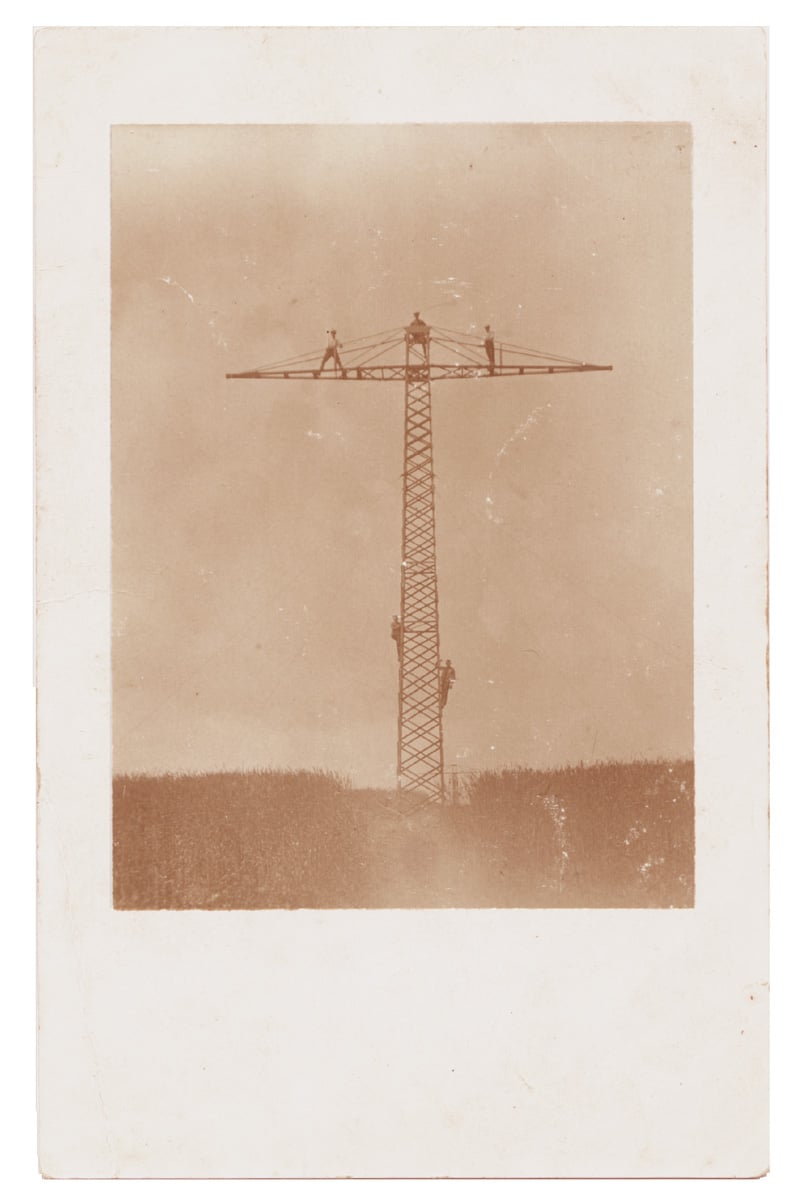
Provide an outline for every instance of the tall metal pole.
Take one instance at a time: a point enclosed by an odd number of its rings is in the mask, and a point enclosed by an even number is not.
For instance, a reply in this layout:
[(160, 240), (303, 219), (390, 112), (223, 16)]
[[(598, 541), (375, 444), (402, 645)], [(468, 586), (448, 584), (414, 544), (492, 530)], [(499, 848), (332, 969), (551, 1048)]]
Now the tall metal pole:
[(429, 344), (429, 334), (407, 334), (405, 348), (405, 409), (401, 580), (401, 646), (399, 678), (397, 787), (400, 792), (412, 792), (430, 799), (444, 799), (444, 780), (440, 664), (438, 597), (436, 562), (435, 511)]
[[(398, 636), (400, 650), (397, 731), (397, 791), (422, 796), (422, 803), (445, 799), (440, 674), (431, 397), (431, 379), (448, 380), (612, 370), (611, 365), (599, 365), (509, 345), (511, 361), (504, 361), (504, 347), (499, 345), (498, 361), (493, 366), (486, 361), (486, 341), (473, 334), (462, 335), (429, 326), (416, 314), (411, 325), (356, 340), (337, 369), (335, 353), (327, 353), (318, 367), (318, 352), (225, 376), (230, 379), (321, 380), (392, 383), (405, 381), (405, 411), (400, 630), (392, 623), (392, 637)], [(430, 349), (432, 336), (444, 360), (430, 364)], [(388, 356), (404, 344), (404, 362)], [(332, 373), (326, 376), (324, 368), (330, 357), (335, 358)]]

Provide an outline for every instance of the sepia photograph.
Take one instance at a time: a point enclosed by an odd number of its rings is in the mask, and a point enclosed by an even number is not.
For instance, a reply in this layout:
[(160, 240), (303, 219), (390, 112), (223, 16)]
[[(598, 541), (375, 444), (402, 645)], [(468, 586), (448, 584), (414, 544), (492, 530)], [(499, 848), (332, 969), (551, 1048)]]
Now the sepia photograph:
[(694, 903), (692, 217), (692, 129), (680, 122), (546, 124), (114, 125), (110, 131), (113, 892), (116, 909), (691, 908)]
[(36, 32), (37, 1095), (40, 1173), (48, 1178), (223, 1179), (752, 1178), (768, 1171), (768, 781), (766, 373), (766, 30), (736, 27), (131, 27), (50, 28)]

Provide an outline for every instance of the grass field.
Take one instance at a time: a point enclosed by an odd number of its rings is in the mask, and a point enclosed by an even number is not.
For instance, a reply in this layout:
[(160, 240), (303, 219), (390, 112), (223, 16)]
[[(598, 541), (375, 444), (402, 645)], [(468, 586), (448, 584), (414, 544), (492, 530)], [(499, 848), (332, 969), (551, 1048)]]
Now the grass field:
[(119, 909), (184, 909), (488, 907), (691, 907), (694, 900), (694, 836), (693, 763), (683, 761), (598, 764), (544, 772), (521, 768), (477, 774), (462, 782), (458, 804), (431, 805), (408, 817), (397, 816), (392, 792), (351, 788), (346, 780), (325, 771), (223, 773), (202, 775), (118, 776), (114, 778), (114, 902)]

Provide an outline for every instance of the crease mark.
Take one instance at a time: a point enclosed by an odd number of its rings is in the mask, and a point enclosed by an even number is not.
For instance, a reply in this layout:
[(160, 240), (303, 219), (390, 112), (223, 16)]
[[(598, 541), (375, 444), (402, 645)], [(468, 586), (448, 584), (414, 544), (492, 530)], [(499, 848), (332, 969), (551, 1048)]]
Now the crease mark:
[(159, 280), (169, 285), (178, 287), (193, 305), (195, 302), (193, 295), (176, 280), (168, 276), (163, 276)]

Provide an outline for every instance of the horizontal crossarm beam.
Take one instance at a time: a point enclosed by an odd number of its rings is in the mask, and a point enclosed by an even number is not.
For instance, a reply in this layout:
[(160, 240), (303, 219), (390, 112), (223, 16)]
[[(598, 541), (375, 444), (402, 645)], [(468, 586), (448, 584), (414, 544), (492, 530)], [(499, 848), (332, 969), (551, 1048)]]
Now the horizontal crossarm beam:
[[(550, 375), (613, 370), (611, 365), (584, 364), (574, 365), (553, 364), (496, 366), (493, 371), (486, 367), (463, 364), (432, 363), (424, 376), (430, 380), (460, 380), (474, 378), (505, 377), (535, 375)], [(390, 382), (405, 381), (407, 368), (405, 364), (382, 364), (346, 369), (337, 375), (323, 374), (309, 369), (278, 371), (258, 370), (227, 374), (226, 379), (252, 379), (315, 380), (327, 382), (381, 381)], [(414, 367), (408, 367), (408, 379), (423, 378), (422, 372), (417, 377)]]

